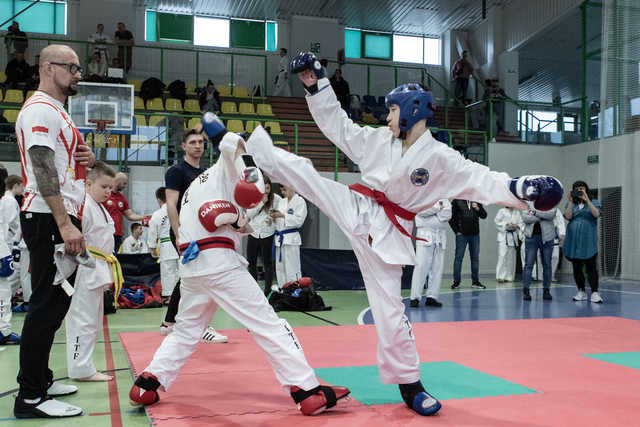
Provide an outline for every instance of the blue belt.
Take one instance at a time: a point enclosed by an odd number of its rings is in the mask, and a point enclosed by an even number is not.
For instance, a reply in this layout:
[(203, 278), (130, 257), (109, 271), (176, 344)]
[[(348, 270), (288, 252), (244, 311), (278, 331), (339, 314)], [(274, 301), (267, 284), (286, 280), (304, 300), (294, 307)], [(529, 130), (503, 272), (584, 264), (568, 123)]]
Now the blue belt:
[[(290, 228), (292, 229), (288, 229), (280, 231), (275, 230), (275, 236), (278, 236), (279, 240), (279, 245), (282, 249), (283, 240), (284, 240), (284, 235), (296, 232), (300, 232), (298, 228)], [(276, 250), (276, 245), (275, 238), (274, 238), (272, 246), (272, 259), (276, 258), (275, 254)], [(278, 262), (281, 262), (282, 258), (282, 250), (281, 250), (279, 255), (279, 259)]]

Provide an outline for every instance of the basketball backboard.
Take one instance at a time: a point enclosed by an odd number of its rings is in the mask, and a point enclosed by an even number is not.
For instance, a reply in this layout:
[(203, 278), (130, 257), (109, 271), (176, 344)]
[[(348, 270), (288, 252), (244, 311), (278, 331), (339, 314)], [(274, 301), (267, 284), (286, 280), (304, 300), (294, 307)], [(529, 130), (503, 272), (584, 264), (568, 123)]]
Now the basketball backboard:
[(93, 132), (96, 128), (96, 121), (106, 121), (108, 132), (118, 134), (130, 134), (135, 133), (134, 106), (134, 85), (104, 83), (80, 82), (78, 86), (78, 93), (69, 99), (69, 111), (74, 122), (82, 133)]

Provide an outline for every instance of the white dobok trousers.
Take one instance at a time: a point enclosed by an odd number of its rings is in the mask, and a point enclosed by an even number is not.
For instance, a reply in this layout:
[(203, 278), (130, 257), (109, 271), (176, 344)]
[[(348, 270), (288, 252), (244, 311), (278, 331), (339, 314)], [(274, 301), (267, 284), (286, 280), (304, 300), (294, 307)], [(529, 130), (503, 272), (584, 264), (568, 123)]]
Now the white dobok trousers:
[(5, 336), (9, 335), (12, 331), (11, 327), (12, 311), (11, 301), (12, 295), (11, 282), (5, 277), (0, 277), (0, 332)]
[(498, 242), (498, 257), (496, 269), (496, 279), (511, 282), (515, 280), (516, 262), (516, 246), (509, 246), (504, 242)]
[(162, 297), (171, 296), (175, 286), (179, 279), (179, 272), (178, 259), (171, 259), (160, 262), (160, 267), (162, 290)]
[(246, 269), (237, 268), (232, 270), (205, 276), (181, 278), (181, 297), (173, 331), (163, 341), (146, 370), (157, 377), (165, 391), (169, 388), (186, 362), (194, 351), (204, 331), (209, 325), (218, 306), (250, 330), (254, 338), (264, 351), (275, 372), (276, 377), (283, 387), (297, 386), (305, 390), (309, 390), (319, 385), (314, 372), (307, 362), (302, 348), (290, 325), (285, 320), (278, 317), (267, 300), (261, 288)]
[(414, 268), (411, 285), (411, 299), (421, 299), (422, 294), (427, 276), (429, 277), (427, 292), (427, 296), (437, 300), (439, 298), (443, 269), (444, 251), (439, 244), (426, 245), (416, 244), (416, 257), (417, 263)]
[(99, 334), (103, 326), (104, 306), (104, 288), (89, 289), (86, 285), (76, 280), (76, 284), (69, 310), (65, 318), (65, 323), (67, 346), (67, 358), (68, 376), (73, 379), (84, 378), (91, 376), (97, 371), (93, 361), (93, 354)]
[[(300, 251), (300, 245), (289, 245), (283, 244), (281, 247), (276, 246), (275, 259), (275, 266), (277, 282), (280, 289), (285, 284), (292, 281), (298, 280), (301, 276)], [(280, 259), (281, 254), (282, 252), (282, 259)]]

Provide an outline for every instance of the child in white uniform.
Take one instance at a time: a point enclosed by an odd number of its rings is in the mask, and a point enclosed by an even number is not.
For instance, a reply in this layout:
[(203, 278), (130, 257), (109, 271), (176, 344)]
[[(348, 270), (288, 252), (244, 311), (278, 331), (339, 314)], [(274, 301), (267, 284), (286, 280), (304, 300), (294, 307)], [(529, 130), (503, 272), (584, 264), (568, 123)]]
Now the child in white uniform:
[(167, 303), (179, 279), (178, 264), (178, 255), (170, 239), (170, 225), (167, 211), (166, 200), (166, 187), (161, 187), (156, 190), (156, 198), (160, 208), (153, 213), (149, 222), (149, 228), (147, 238), (147, 242), (151, 255), (156, 258), (159, 258), (161, 278), (163, 303)]
[[(132, 405), (153, 404), (159, 400), (158, 388), (169, 389), (181, 369), (195, 350), (202, 334), (219, 306), (250, 330), (258, 344), (263, 348), (279, 382), (289, 391), (303, 413), (309, 415), (320, 412), (348, 395), (349, 391), (345, 388), (320, 386), (314, 372), (307, 363), (302, 349), (291, 327), (284, 319), (280, 319), (269, 304), (262, 290), (247, 270), (248, 263), (235, 249), (239, 247), (241, 235), (251, 231), (243, 214), (239, 213), (236, 203), (241, 207), (253, 208), (263, 199), (264, 187), (260, 173), (249, 156), (244, 157), (244, 142), (238, 135), (226, 133), (219, 145), (220, 159), (192, 182), (182, 198), (178, 246), (181, 253), (181, 294), (180, 307), (172, 333), (167, 336), (157, 350), (150, 364), (136, 380), (129, 394)], [(204, 128), (211, 137), (225, 129), (216, 123), (214, 130)], [(237, 384), (253, 392), (251, 384)], [(248, 409), (252, 403), (247, 400)]]
[(303, 225), (307, 215), (307, 208), (306, 203), (303, 198), (296, 194), (294, 189), (286, 186), (282, 186), (282, 196), (277, 206), (270, 214), (271, 218), (275, 220), (276, 230), (274, 237), (275, 255), (275, 267), (278, 286), (281, 289), (286, 283), (297, 280), (301, 277), (300, 253), (301, 239), (299, 230)]
[(411, 287), (411, 307), (418, 307), (427, 275), (429, 278), (425, 306), (441, 307), (442, 303), (438, 300), (440, 291), (443, 268), (444, 253), (446, 249), (446, 230), (452, 215), (452, 207), (450, 201), (446, 199), (442, 199), (434, 206), (417, 214), (415, 218), (416, 237), (423, 239), (416, 241), (416, 262), (413, 273)]
[(95, 258), (95, 269), (82, 265), (78, 266), (74, 292), (69, 310), (65, 318), (68, 376), (78, 381), (111, 381), (113, 377), (97, 371), (93, 361), (93, 354), (98, 336), (102, 328), (104, 312), (104, 287), (114, 281), (111, 266), (104, 257), (113, 257), (114, 241), (113, 234), (115, 230), (113, 220), (102, 204), (109, 196), (114, 186), (115, 172), (105, 163), (99, 161), (87, 172), (86, 185), (86, 196), (82, 211), (82, 231), (89, 254)]
[(516, 263), (516, 249), (520, 241), (519, 237), (521, 229), (523, 225), (521, 214), (519, 210), (508, 207), (504, 207), (499, 210), (494, 220), (497, 229), (498, 257), (496, 269), (496, 278), (499, 283), (509, 282), (513, 282), (515, 277)]
[(425, 391), (420, 381), (419, 359), (410, 322), (404, 314), (400, 285), (403, 265), (415, 265), (415, 254), (408, 229), (417, 212), (427, 209), (442, 199), (465, 198), (485, 204), (498, 203), (524, 208), (523, 198), (538, 200), (538, 207), (549, 209), (556, 205), (562, 197), (561, 185), (552, 177), (522, 177), (514, 180), (504, 173), (491, 172), (487, 167), (464, 159), (454, 150), (435, 140), (426, 128), (426, 119), (434, 115), (427, 105), (434, 103), (431, 95), (415, 84), (402, 85), (387, 95), (389, 127), (362, 127), (352, 122), (341, 108), (327, 78), (322, 75), (320, 64), (312, 53), (300, 53), (292, 62), (292, 72), (298, 73), (308, 93), (306, 97), (311, 114), (324, 135), (360, 167), (362, 180), (368, 185), (356, 184), (350, 187), (320, 176), (309, 160), (275, 147), (265, 131), (259, 126), (252, 134), (246, 147), (257, 163), (272, 179), (295, 188), (300, 195), (314, 204), (338, 225), (348, 238), (357, 257), (363, 277), (378, 336), (378, 357), (380, 378), (383, 383), (397, 384), (407, 406), (422, 415), (432, 415), (440, 409), (440, 403)]
[[(20, 344), (20, 336), (14, 333), (11, 328), (12, 310), (11, 300), (14, 292), (12, 288), (12, 284), (19, 275), (14, 269), (12, 253), (12, 249), (15, 239), (12, 237), (10, 223), (15, 214), (12, 209), (3, 207), (0, 211), (0, 345)], [(7, 172), (4, 167), (0, 167), (0, 192), (4, 193), (5, 183), (7, 176)], [(0, 204), (5, 205), (5, 201), (6, 193)]]

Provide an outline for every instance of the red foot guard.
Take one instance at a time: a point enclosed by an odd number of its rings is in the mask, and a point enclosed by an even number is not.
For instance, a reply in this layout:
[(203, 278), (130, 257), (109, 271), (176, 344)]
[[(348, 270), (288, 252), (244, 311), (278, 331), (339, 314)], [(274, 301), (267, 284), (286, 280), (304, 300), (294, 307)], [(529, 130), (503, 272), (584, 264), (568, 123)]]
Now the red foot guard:
[(154, 375), (144, 371), (136, 380), (130, 391), (129, 396), (131, 405), (135, 406), (144, 405), (150, 405), (159, 401), (159, 395), (157, 391), (160, 385), (157, 379)]
[(316, 415), (332, 407), (336, 406), (337, 402), (348, 397), (350, 390), (344, 387), (334, 386), (322, 386), (322, 385), (308, 391), (303, 390), (295, 386), (291, 387), (291, 395), (303, 415)]

